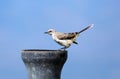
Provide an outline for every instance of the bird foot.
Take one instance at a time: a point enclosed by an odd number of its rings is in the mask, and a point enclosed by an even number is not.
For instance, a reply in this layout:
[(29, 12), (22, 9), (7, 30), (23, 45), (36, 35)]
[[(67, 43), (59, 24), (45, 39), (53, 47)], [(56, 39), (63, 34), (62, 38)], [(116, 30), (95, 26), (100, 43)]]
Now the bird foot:
[(59, 49), (65, 50), (67, 48), (65, 47), (61, 48)]

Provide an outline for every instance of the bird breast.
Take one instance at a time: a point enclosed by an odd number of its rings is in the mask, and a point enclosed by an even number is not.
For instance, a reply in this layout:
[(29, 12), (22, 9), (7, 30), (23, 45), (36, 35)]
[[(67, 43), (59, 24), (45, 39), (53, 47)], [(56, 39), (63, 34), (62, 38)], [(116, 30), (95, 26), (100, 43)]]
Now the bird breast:
[(52, 38), (59, 44), (63, 46), (69, 47), (73, 42), (72, 40), (61, 40), (56, 37), (56, 35), (52, 35)]

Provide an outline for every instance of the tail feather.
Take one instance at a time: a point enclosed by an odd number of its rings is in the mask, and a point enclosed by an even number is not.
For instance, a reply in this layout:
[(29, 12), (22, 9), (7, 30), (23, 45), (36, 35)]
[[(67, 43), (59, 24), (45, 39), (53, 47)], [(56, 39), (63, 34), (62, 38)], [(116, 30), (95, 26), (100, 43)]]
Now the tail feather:
[(74, 44), (79, 44), (75, 41), (73, 41)]
[(95, 25), (93, 24), (92, 24), (87, 27), (83, 29), (79, 32), (77, 33), (80, 33), (88, 29), (93, 27)]

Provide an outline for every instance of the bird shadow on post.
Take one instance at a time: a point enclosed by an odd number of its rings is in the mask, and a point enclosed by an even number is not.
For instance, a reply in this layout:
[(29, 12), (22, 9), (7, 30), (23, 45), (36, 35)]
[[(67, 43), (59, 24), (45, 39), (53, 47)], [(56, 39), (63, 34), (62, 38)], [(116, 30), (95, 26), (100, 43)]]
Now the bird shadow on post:
[(22, 59), (27, 69), (28, 75), (28, 79), (60, 79), (61, 75), (61, 71), (65, 62), (66, 62), (67, 58), (67, 51), (65, 50), (39, 50), (33, 49), (29, 49), (27, 50), (23, 50), (22, 53)]

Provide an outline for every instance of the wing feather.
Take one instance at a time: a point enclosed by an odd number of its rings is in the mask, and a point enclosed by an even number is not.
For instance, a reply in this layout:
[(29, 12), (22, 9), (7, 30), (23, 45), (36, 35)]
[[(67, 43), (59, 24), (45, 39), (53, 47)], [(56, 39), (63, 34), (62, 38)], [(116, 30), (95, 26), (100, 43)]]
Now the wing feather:
[(58, 39), (63, 40), (70, 40), (76, 38), (76, 35), (79, 33), (77, 32), (73, 33), (59, 33), (57, 36)]

